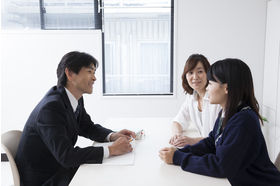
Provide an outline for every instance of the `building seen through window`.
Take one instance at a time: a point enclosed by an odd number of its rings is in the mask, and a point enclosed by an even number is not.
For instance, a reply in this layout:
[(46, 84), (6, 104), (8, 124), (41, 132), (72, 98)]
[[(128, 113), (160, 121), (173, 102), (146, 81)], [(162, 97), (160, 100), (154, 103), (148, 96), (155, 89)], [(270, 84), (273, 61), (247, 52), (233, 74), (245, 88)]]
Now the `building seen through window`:
[(2, 0), (1, 13), (2, 29), (26, 29), (24, 30), (33, 29), (69, 30), (84, 29), (84, 30), (91, 29), (101, 29), (101, 14), (97, 12), (97, 7), (98, 1), (90, 0)]
[(163, 0), (143, 1), (138, 0), (120, 1), (104, 1), (103, 44), (103, 66), (104, 70), (103, 77), (103, 95), (173, 95), (173, 16), (173, 2), (169, 0)]
[(103, 95), (173, 95), (173, 11), (173, 0), (2, 0), (1, 5), (1, 30), (83, 30), (100, 29), (102, 40), (102, 60)]

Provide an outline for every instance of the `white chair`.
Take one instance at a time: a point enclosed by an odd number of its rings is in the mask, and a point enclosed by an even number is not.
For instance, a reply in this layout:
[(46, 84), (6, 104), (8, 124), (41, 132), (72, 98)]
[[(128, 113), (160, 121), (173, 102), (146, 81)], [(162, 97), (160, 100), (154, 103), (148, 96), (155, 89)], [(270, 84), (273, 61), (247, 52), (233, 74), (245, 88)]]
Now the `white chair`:
[(279, 152), (277, 157), (274, 163), (277, 169), (280, 171), (280, 152)]
[(22, 132), (23, 131), (13, 130), (2, 134), (1, 137), (1, 144), (4, 150), (5, 151), (9, 161), (12, 172), (14, 184), (14, 186), (20, 186), (20, 177), (17, 166), (14, 159), (16, 155), (17, 150)]

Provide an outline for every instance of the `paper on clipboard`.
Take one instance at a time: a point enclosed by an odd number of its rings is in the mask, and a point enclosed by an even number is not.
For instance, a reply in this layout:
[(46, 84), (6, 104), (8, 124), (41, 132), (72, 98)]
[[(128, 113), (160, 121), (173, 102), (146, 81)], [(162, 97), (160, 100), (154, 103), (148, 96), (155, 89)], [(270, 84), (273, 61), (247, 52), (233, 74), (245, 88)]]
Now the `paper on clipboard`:
[[(133, 148), (133, 151), (122, 155), (115, 156), (111, 156), (108, 158), (103, 159), (103, 160), (102, 164), (95, 164), (98, 165), (132, 165), (130, 166), (134, 165), (135, 149), (135, 140), (131, 141), (133, 142), (130, 142)], [(93, 146), (97, 147), (98, 146), (109, 146), (113, 144), (113, 142), (109, 142), (103, 143), (94, 142), (93, 145)]]

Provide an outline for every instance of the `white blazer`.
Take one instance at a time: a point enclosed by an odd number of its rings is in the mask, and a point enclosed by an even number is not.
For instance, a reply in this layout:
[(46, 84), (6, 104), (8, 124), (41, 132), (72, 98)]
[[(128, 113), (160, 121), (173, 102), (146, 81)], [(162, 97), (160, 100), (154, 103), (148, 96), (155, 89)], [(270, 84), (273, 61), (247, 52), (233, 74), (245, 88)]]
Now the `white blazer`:
[(209, 132), (213, 130), (214, 125), (219, 113), (222, 108), (220, 105), (216, 104), (210, 104), (209, 102), (208, 95), (208, 91), (206, 91), (205, 95), (202, 100), (203, 100), (202, 116), (201, 120), (199, 116), (198, 103), (197, 98), (198, 94), (194, 89), (193, 94), (194, 95), (187, 94), (187, 96), (186, 100), (181, 107), (180, 111), (179, 112), (172, 122), (178, 122), (182, 127), (184, 132), (188, 127), (189, 127), (191, 122), (193, 123), (198, 131), (202, 137), (208, 137)]

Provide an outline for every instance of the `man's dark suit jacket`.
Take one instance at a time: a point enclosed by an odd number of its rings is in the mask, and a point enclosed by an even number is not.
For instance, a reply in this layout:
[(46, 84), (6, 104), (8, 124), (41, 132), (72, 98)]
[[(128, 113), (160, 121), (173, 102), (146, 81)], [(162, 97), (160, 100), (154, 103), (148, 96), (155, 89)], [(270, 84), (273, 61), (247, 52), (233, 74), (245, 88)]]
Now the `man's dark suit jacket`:
[(77, 140), (78, 135), (83, 136), (92, 140), (100, 142), (104, 142), (107, 135), (112, 131), (92, 122), (90, 117), (86, 112), (84, 108), (83, 98), (79, 99), (80, 111), (78, 121), (76, 119), (73, 110), (66, 92), (64, 88), (58, 88), (54, 85), (33, 110), (26, 123), (21, 137), (16, 157), (15, 159), (19, 170), (21, 181), (21, 185), (68, 185), (80, 165), (84, 163), (102, 163), (103, 157), (103, 147), (88, 147), (84, 148), (74, 147)]

